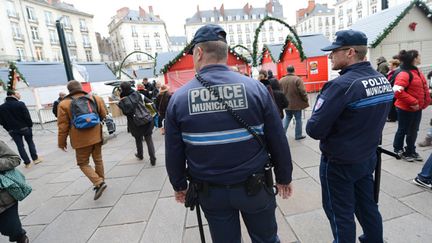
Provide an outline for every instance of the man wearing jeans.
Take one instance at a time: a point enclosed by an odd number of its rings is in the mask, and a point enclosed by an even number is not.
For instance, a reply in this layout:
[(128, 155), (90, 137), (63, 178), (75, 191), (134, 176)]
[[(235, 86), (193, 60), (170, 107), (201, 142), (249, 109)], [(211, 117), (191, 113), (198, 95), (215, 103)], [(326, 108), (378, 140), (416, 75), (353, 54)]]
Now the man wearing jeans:
[(286, 134), (290, 121), (294, 115), (296, 123), (295, 132), (295, 139), (298, 140), (306, 138), (302, 134), (302, 121), (301, 117), (303, 109), (309, 107), (308, 99), (302, 79), (294, 74), (295, 70), (293, 66), (289, 65), (287, 69), (288, 74), (280, 80), (280, 85), (282, 90), (289, 102), (288, 108), (285, 111), (285, 117), (283, 121), (283, 127)]
[(8, 132), (14, 141), (17, 146), (18, 151), (21, 158), (24, 162), (26, 168), (31, 168), (31, 161), (27, 154), (24, 146), (23, 137), (27, 143), (30, 151), (31, 158), (36, 165), (42, 161), (38, 156), (35, 145), (33, 141), (32, 128), (33, 123), (31, 119), (29, 111), (26, 106), (23, 102), (19, 101), (21, 97), (17, 91), (9, 90), (7, 92), (7, 96), (4, 104), (0, 105), (0, 123)]
[(418, 175), (413, 181), (416, 184), (423, 187), (430, 189), (432, 189), (432, 154), (431, 154), (425, 163), (421, 171)]

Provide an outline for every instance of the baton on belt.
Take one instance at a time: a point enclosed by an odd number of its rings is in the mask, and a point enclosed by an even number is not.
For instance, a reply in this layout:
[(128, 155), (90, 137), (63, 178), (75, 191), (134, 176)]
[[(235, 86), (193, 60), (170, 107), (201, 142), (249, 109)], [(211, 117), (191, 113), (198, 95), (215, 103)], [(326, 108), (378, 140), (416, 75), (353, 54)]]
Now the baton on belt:
[(375, 169), (374, 184), (374, 199), (377, 204), (379, 200), (380, 185), (382, 160), (381, 156), (383, 153), (393, 157), (399, 160), (401, 157), (397, 154), (387, 150), (381, 147), (381, 145), (380, 144), (377, 148), (376, 155), (377, 153), (377, 161)]

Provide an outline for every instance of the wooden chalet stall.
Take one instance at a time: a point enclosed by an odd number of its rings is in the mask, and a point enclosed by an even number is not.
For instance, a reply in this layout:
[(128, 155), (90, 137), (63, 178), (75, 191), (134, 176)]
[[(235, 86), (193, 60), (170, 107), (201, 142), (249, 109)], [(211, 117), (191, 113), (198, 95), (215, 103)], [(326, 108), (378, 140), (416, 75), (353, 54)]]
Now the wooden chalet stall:
[[(173, 92), (185, 84), (195, 76), (195, 72), (192, 55), (186, 54), (187, 47), (179, 53), (174, 52), (158, 53), (156, 60), (156, 64), (155, 69), (156, 73), (161, 73), (164, 77), (164, 83), (170, 86), (170, 90)], [(228, 66), (237, 67), (241, 73), (245, 73), (250, 75), (251, 69), (249, 65), (249, 60), (248, 60), (240, 54), (231, 49), (230, 49), (228, 53), (228, 59), (227, 64)]]
[[(267, 70), (272, 70), (274, 75), (279, 79), (280, 79), (287, 74), (286, 69), (288, 65), (293, 65), (295, 69), (295, 74), (302, 78), (305, 83), (306, 89), (309, 92), (317, 91), (321, 88), (325, 81), (329, 80), (329, 62), (327, 53), (320, 50), (322, 48), (331, 44), (322, 34), (314, 34), (310, 35), (299, 36), (306, 59), (302, 61), (300, 55), (299, 50), (293, 42), (291, 38), (287, 38), (284, 44), (264, 45), (261, 61), (261, 68)], [(308, 83), (314, 83), (312, 84), (308, 85)]]

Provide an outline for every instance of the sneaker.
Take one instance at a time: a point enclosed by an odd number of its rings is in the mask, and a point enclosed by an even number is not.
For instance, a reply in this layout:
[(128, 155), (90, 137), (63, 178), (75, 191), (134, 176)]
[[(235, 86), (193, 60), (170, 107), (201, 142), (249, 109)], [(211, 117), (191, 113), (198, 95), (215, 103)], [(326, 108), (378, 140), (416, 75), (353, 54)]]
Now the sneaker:
[(139, 156), (136, 152), (135, 155), (135, 157), (140, 160), (143, 160), (143, 156)]
[(412, 155), (413, 159), (416, 161), (422, 162), (423, 160), (423, 158), (416, 152), (415, 151)]
[(410, 155), (407, 155), (405, 152), (400, 155), (402, 159), (408, 162), (414, 162), (414, 158)]
[(397, 160), (400, 160), (402, 158), (403, 150), (399, 150), (397, 151), (396, 149), (394, 153), (399, 157), (396, 157)]
[(427, 180), (421, 179), (419, 177), (415, 177), (417, 178), (413, 179), (413, 183), (418, 185), (422, 187), (424, 187), (428, 189), (432, 189), (432, 182)]
[(150, 162), (152, 166), (155, 166), (156, 162), (156, 158), (155, 160), (151, 160)]
[(29, 243), (29, 238), (25, 235), (24, 235), (16, 242), (19, 243)]
[(31, 163), (25, 164), (24, 168), (25, 167), (27, 169), (31, 168), (32, 164)]
[(39, 157), (35, 160), (33, 160), (33, 162), (35, 165), (41, 163), (43, 160)]
[(104, 183), (106, 182), (102, 182), (99, 186), (95, 187), (94, 186), (95, 193), (94, 200), (95, 200), (99, 199), (103, 192), (107, 187), (108, 186)]

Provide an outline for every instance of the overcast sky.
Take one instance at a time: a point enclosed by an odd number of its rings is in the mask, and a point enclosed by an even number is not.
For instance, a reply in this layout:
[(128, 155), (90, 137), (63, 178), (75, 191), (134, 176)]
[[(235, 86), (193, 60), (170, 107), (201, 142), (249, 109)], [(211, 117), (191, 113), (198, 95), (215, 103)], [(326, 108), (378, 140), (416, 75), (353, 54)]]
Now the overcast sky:
[[(139, 5), (147, 11), (149, 6), (153, 6), (154, 13), (162, 18), (165, 21), (169, 36), (185, 36), (184, 29), (185, 19), (193, 16), (199, 4), (201, 10), (210, 10), (214, 7), (220, 8), (223, 2), (225, 9), (232, 8), (242, 8), (247, 2), (257, 8), (263, 8), (269, 0), (211, 0), (149, 0), (144, 1), (132, 0), (64, 0), (65, 2), (73, 4), (79, 10), (94, 15), (93, 23), (97, 33), (98, 31), (104, 36), (108, 36), (108, 27), (111, 17), (115, 15), (117, 10), (123, 7), (128, 7), (133, 10), (138, 10)], [(284, 15), (290, 25), (295, 25), (295, 12), (297, 9), (307, 7), (308, 0), (279, 0), (284, 9)], [(329, 3), (334, 4), (335, 0), (316, 0), (316, 3)]]

